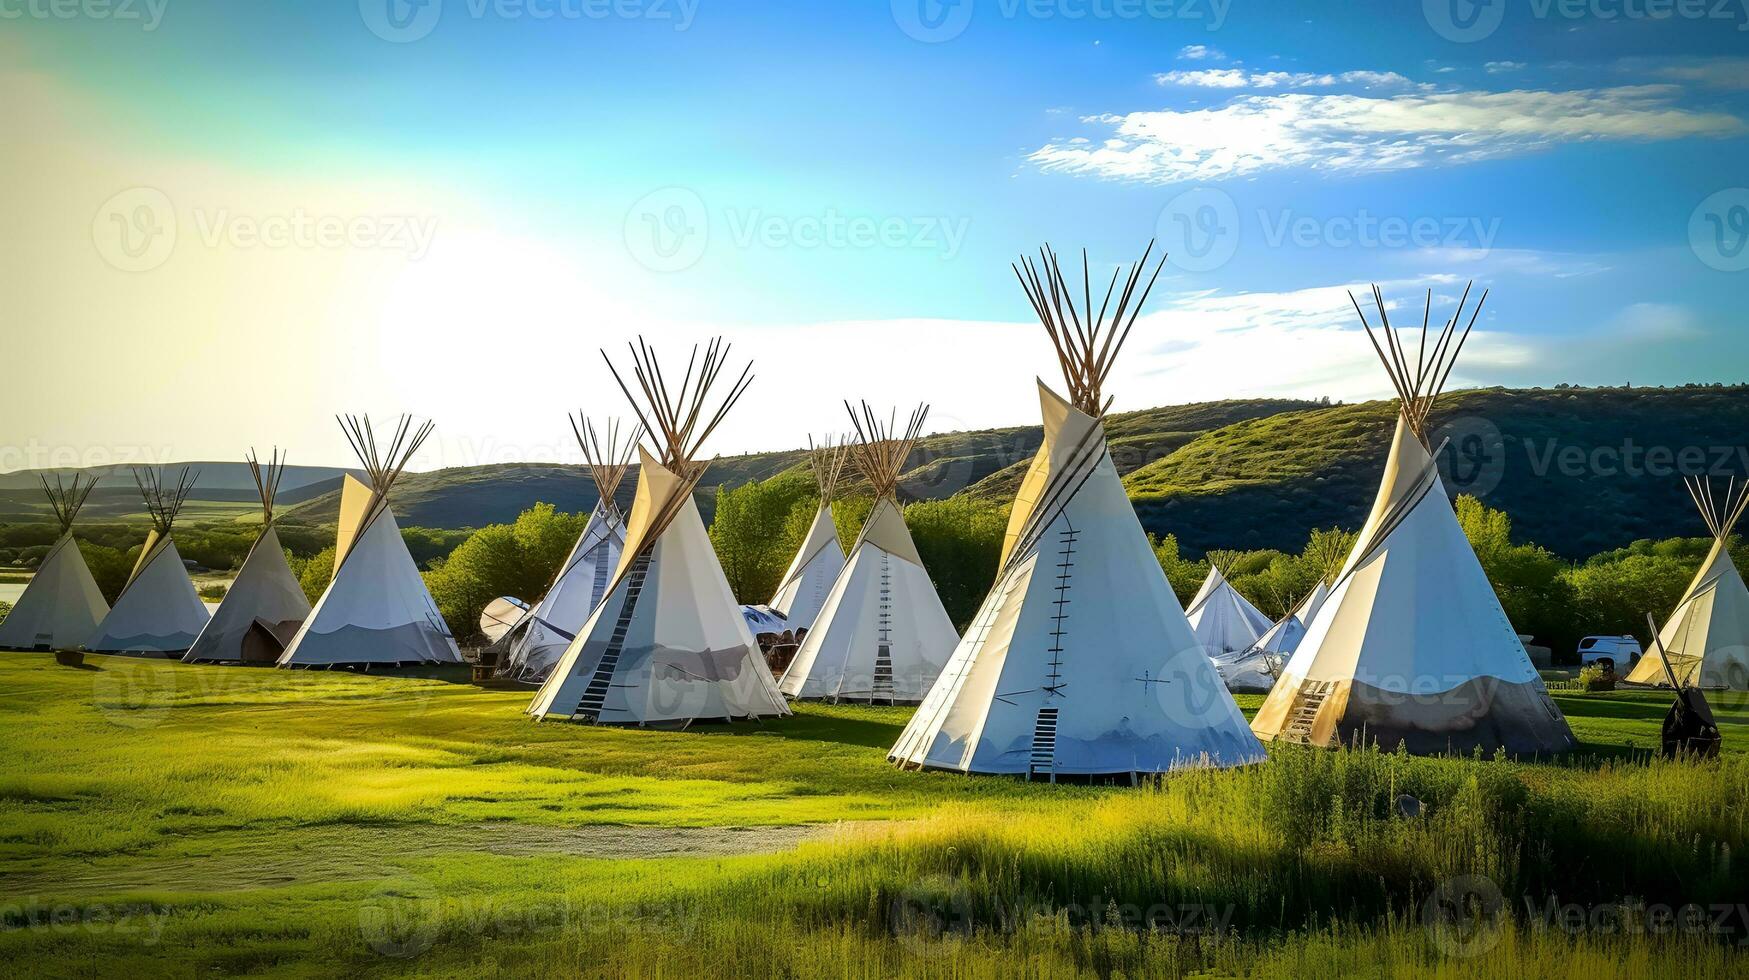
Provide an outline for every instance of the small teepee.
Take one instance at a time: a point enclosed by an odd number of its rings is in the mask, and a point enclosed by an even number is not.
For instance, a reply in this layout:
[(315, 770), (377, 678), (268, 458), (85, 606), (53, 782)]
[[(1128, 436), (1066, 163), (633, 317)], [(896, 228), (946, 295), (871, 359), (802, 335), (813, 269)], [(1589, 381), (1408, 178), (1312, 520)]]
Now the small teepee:
[(1282, 619), (1269, 628), (1250, 649), (1228, 657), (1213, 657), (1216, 667), (1231, 692), (1265, 693), (1272, 689), (1287, 660), (1297, 649), (1314, 617), (1328, 595), (1328, 581), (1339, 572), (1346, 553), (1335, 552), (1312, 590)]
[(1689, 491), (1713, 538), (1712, 547), (1682, 598), (1659, 633), (1660, 644), (1668, 655), (1671, 670), (1667, 672), (1655, 656), (1644, 655), (1625, 679), (1630, 683), (1668, 686), (1671, 673), (1685, 686), (1716, 689), (1749, 690), (1749, 592), (1731, 557), (1729, 544), (1735, 525), (1749, 506), (1749, 481), (1739, 488), (1733, 479), (1721, 496), (1714, 494), (1711, 482), (1693, 478), (1688, 483)]
[(184, 467), (174, 485), (167, 485), (160, 470), (134, 470), (134, 474), (153, 525), (125, 587), (93, 638), (84, 645), (93, 652), (179, 655), (190, 647), (211, 618), (194, 587), (172, 537), (172, 526), (199, 476)]
[(846, 563), (832, 515), (831, 502), (848, 453), (849, 446), (841, 441), (837, 445), (828, 437), (819, 445), (810, 444), (811, 466), (820, 492), (820, 504), (809, 530), (767, 607), (784, 617), (786, 629), (812, 628), (839, 573)]
[(1004, 539), (995, 583), (945, 669), (888, 755), (899, 766), (1048, 778), (1136, 776), (1195, 766), (1232, 766), (1263, 761), (1266, 755), (1199, 644), (1148, 542), (1111, 459), (1102, 422), (1111, 402), (1102, 389), (1165, 258), (1142, 289), (1149, 248), (1124, 279), (1114, 308), (1119, 269), (1095, 313), (1084, 257), (1082, 303), (1079, 310), (1054, 253), (1041, 249), (1041, 262), (1024, 261), (1015, 270), (1056, 351), (1070, 395), (1066, 399), (1038, 381), (1045, 435), (1018, 491)]
[(0, 649), (29, 650), (75, 649), (92, 637), (109, 609), (72, 535), (72, 525), (96, 483), (96, 478), (84, 479), (76, 473), (67, 487), (58, 475), (52, 488), (45, 477), (38, 476), (60, 528), (60, 536), (41, 562), (27, 587), (0, 626)]
[(915, 410), (902, 434), (896, 430), (896, 417), (882, 424), (865, 401), (860, 414), (845, 403), (858, 437), (850, 454), (872, 489), (876, 501), (832, 586), (780, 684), (783, 693), (794, 698), (917, 704), (935, 681), (959, 638), (925, 569), (903, 517), (897, 497), (897, 483), (927, 415), (927, 405)]
[(657, 459), (641, 447), (636, 499), (627, 522), (626, 543), (603, 598), (550, 672), (527, 710), (536, 719), (563, 719), (589, 723), (679, 727), (695, 721), (744, 719), (789, 714), (727, 582), (692, 494), (709, 464), (697, 459), (702, 445), (751, 383), (750, 364), (724, 392), (713, 411), (709, 406), (731, 348), (711, 340), (701, 359), (696, 346), (678, 388), (669, 387), (652, 349), (641, 340), (633, 351), (633, 373), (642, 396), (635, 398), (610, 361), (608, 366), (662, 455)]
[(1249, 650), (1271, 626), (1270, 620), (1231, 585), (1219, 560), (1211, 556), (1210, 569), (1198, 592), (1186, 609), (1186, 617), (1194, 633), (1211, 659), (1227, 659)]
[(1416, 754), (1484, 752), (1557, 753), (1577, 744), (1561, 712), (1549, 696), (1458, 523), (1427, 441), (1431, 412), (1486, 297), (1485, 292), (1459, 333), (1468, 288), (1451, 318), (1429, 344), (1430, 291), (1417, 354), (1411, 358), (1388, 321), (1383, 295), (1374, 287), (1383, 345), (1363, 313), (1360, 318), (1401, 399), (1396, 428), (1376, 502), (1329, 594), (1251, 725), (1259, 737), (1330, 746), (1375, 740), (1387, 752), (1401, 746)]
[(636, 437), (622, 437), (617, 422), (609, 422), (604, 437), (580, 412), (571, 424), (600, 497), (584, 529), (542, 600), (500, 642), (508, 649), (501, 674), (528, 682), (541, 682), (572, 641), (606, 593), (609, 578), (620, 561), (626, 538), (626, 525), (614, 497), (636, 450)]
[(274, 524), (274, 503), (286, 463), (276, 448), (265, 467), (252, 452), (247, 461), (262, 503), (263, 526), (217, 611), (183, 659), (186, 663), (225, 662), (273, 665), (312, 609), (288, 563)]
[(434, 428), (429, 421), (414, 430), (410, 416), (403, 416), (387, 446), (380, 448), (368, 418), (348, 416), (338, 420), (371, 483), (365, 484), (348, 474), (343, 480), (334, 574), (328, 586), (278, 661), (279, 667), (378, 667), (461, 662), (461, 655), (406, 546), (389, 503), (389, 494), (410, 460)]

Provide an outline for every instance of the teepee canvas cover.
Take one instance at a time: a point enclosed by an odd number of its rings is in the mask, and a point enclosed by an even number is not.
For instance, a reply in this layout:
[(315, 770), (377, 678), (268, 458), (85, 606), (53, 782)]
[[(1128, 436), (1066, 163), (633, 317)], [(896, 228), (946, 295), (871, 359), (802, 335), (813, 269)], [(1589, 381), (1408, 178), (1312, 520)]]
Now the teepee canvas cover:
[(82, 483), (80, 475), (74, 475), (70, 487), (63, 485), (58, 475), (54, 488), (38, 475), (60, 526), (60, 535), (9, 614), (0, 625), (0, 649), (31, 650), (76, 649), (93, 635), (109, 609), (71, 533), (73, 522), (97, 481), (93, 478)]
[(898, 480), (928, 412), (925, 405), (915, 410), (902, 436), (895, 433), (893, 420), (882, 425), (865, 402), (860, 416), (846, 403), (859, 438), (851, 453), (859, 470), (872, 486), (876, 501), (851, 551), (780, 684), (783, 693), (795, 698), (917, 703), (931, 687), (959, 639), (925, 568), (906, 525), (896, 496)]
[(1264, 633), (1250, 649), (1233, 655), (1211, 657), (1229, 691), (1250, 693), (1269, 692), (1280, 674), (1282, 667), (1304, 638), (1307, 623), (1315, 616), (1327, 593), (1327, 584), (1321, 577), (1315, 588), (1294, 610)]
[(1547, 693), (1459, 525), (1426, 441), (1427, 422), (1439, 393), (1487, 295), (1479, 301), (1461, 335), (1456, 330), (1469, 290), (1430, 349), (1424, 320), (1420, 352), (1411, 360), (1387, 320), (1382, 294), (1374, 290), (1386, 346), (1373, 343), (1400, 394), (1399, 417), (1377, 500), (1327, 599), (1254, 720), (1253, 728), (1261, 737), (1329, 746), (1374, 740), (1386, 751), (1401, 745), (1416, 754), (1502, 750), (1511, 753), (1560, 753), (1576, 744), (1563, 715)]
[(508, 650), (501, 674), (521, 680), (536, 682), (543, 680), (606, 593), (610, 576), (618, 566), (625, 542), (625, 524), (614, 496), (628, 468), (636, 445), (636, 438), (621, 439), (617, 425), (610, 422), (605, 443), (593, 425), (580, 414), (571, 423), (600, 497), (584, 529), (541, 602), (503, 638)]
[(820, 447), (810, 444), (811, 464), (820, 492), (820, 504), (809, 530), (767, 606), (783, 616), (787, 629), (812, 628), (839, 573), (846, 564), (831, 511), (831, 502), (849, 447), (826, 439)]
[[(1733, 528), (1749, 505), (1749, 484), (1738, 493), (1734, 482), (1728, 486), (1722, 501), (1714, 496), (1710, 484), (1697, 479), (1690, 481), (1689, 491), (1713, 535), (1713, 545), (1680, 602), (1658, 635), (1670, 661), (1671, 670), (1682, 685), (1716, 689), (1749, 690), (1749, 592), (1728, 551)], [(1648, 652), (1625, 679), (1630, 683), (1668, 686), (1669, 679), (1657, 657)]]
[(1005, 536), (996, 582), (938, 680), (888, 755), (901, 766), (1036, 776), (1145, 774), (1192, 766), (1230, 766), (1262, 761), (1265, 754), (1195, 638), (1138, 521), (1111, 459), (1101, 421), (1109, 406), (1100, 389), (1147, 295), (1137, 291), (1147, 255), (1130, 270), (1112, 319), (1106, 320), (1111, 287), (1096, 319), (1090, 303), (1077, 313), (1053, 253), (1043, 253), (1043, 280), (1030, 260), (1015, 270), (1056, 348), (1071, 395), (1067, 400), (1038, 383), (1045, 437), (1022, 482)]
[(229, 662), (272, 665), (312, 609), (297, 578), (293, 575), (274, 526), (274, 502), (284, 469), (284, 460), (276, 450), (265, 468), (252, 454), (248, 462), (262, 502), (263, 525), (238, 574), (212, 618), (183, 659), (186, 663)]
[(700, 360), (696, 347), (676, 396), (671, 397), (652, 350), (641, 341), (632, 351), (642, 404), (613, 371), (649, 435), (663, 449), (660, 461), (641, 447), (637, 493), (627, 524), (626, 543), (605, 596), (552, 669), (527, 710), (535, 719), (564, 719), (596, 724), (681, 726), (696, 721), (787, 715), (789, 711), (744, 621), (710, 541), (692, 493), (708, 464), (695, 460), (702, 444), (752, 381), (748, 366), (713, 412), (706, 412), (708, 400), (730, 350), (713, 339)]
[(410, 459), (433, 429), (430, 421), (411, 431), (411, 418), (403, 416), (385, 452), (380, 452), (368, 419), (347, 416), (339, 421), (371, 482), (368, 486), (348, 474), (343, 480), (334, 577), (278, 661), (280, 667), (387, 667), (433, 663), (460, 663), (462, 657), (406, 546), (387, 497)]
[(160, 470), (135, 470), (135, 477), (153, 524), (127, 584), (86, 649), (96, 652), (179, 654), (189, 648), (210, 618), (192, 583), (171, 535), (172, 525), (198, 477), (184, 468), (174, 486), (165, 486)]
[(1270, 620), (1231, 585), (1217, 562), (1211, 561), (1209, 571), (1199, 591), (1186, 610), (1186, 616), (1197, 638), (1211, 658), (1230, 657), (1250, 649), (1270, 627)]

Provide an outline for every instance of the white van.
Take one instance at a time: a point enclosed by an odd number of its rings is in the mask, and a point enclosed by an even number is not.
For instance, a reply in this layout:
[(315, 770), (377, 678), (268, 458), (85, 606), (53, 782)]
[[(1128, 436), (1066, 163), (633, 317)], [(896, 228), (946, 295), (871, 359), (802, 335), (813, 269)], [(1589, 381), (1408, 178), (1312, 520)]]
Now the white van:
[(1618, 673), (1625, 674), (1642, 655), (1642, 647), (1638, 640), (1630, 634), (1617, 636), (1589, 636), (1582, 639), (1578, 645), (1577, 651), (1582, 666), (1595, 664), (1605, 660), (1610, 661)]

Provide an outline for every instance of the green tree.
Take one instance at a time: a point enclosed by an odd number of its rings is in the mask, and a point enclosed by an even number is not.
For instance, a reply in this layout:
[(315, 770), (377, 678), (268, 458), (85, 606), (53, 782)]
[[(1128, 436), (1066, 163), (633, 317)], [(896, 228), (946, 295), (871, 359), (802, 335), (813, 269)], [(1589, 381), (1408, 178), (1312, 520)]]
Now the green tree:
[(1010, 507), (958, 495), (941, 500), (916, 502), (904, 508), (904, 518), (931, 579), (951, 620), (963, 631), (974, 616), (994, 581)]
[(501, 596), (512, 596), (535, 603), (545, 592), (586, 525), (587, 514), (560, 514), (552, 504), (538, 503), (508, 525), (490, 525), (473, 533), (446, 557), (435, 562), (423, 578), (453, 634), (464, 638), (476, 635), (481, 614), (488, 603)]
[(1170, 534), (1160, 537), (1149, 534), (1149, 542), (1161, 566), (1181, 605), (1188, 603), (1194, 597), (1209, 569), (1208, 561), (1192, 561), (1182, 557), (1179, 543), (1175, 535)]
[(320, 599), (331, 580), (338, 548), (330, 546), (306, 559), (297, 558), (288, 552), (288, 558), (304, 592), (308, 601), (314, 604)]
[(847, 553), (859, 535), (862, 527), (873, 507), (873, 498), (866, 495), (837, 498), (833, 504), (833, 517), (840, 544)]
[(1534, 637), (1556, 649), (1562, 649), (1575, 639), (1570, 616), (1574, 592), (1566, 577), (1567, 563), (1535, 544), (1512, 544), (1510, 518), (1502, 511), (1488, 508), (1472, 495), (1462, 495), (1455, 503), (1457, 519), (1510, 620), (1517, 631)]
[(792, 510), (817, 508), (817, 495), (812, 479), (798, 472), (787, 472), (764, 481), (752, 481), (733, 488), (717, 488), (715, 515), (710, 530), (712, 543), (737, 602), (758, 603), (767, 601), (776, 589), (805, 532), (805, 523), (798, 530), (791, 518)]
[(1677, 604), (1698, 567), (1699, 559), (1649, 553), (1629, 553), (1597, 557), (1566, 572), (1565, 578), (1573, 592), (1574, 635), (1635, 635), (1644, 645), (1651, 642), (1645, 618), (1649, 611), (1662, 621)]
[(3, 623), (6, 617), (10, 612), (12, 608), (11, 604), (6, 602), (0, 601), (0, 623)]
[(122, 550), (86, 541), (81, 539), (79, 543), (80, 551), (92, 573), (100, 591), (108, 602), (113, 604), (126, 584), (134, 563), (134, 557)]

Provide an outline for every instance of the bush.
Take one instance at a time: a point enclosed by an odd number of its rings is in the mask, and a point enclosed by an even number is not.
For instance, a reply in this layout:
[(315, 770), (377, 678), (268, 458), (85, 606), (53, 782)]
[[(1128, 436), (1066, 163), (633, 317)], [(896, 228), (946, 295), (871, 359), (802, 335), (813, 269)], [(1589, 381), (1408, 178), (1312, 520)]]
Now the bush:
[(12, 608), (11, 604), (6, 602), (0, 601), (0, 623), (3, 623), (6, 617), (10, 612)]
[(1577, 678), (1577, 684), (1581, 690), (1590, 692), (1599, 691), (1615, 691), (1617, 676), (1612, 672), (1606, 672), (1602, 666), (1595, 664), (1582, 667)]
[(226, 585), (221, 583), (212, 583), (202, 586), (198, 590), (198, 594), (201, 599), (211, 601), (221, 601), (227, 593), (228, 589)]
[(713, 520), (709, 530), (712, 544), (736, 600), (744, 604), (765, 603), (774, 594), (819, 505), (814, 480), (799, 471), (789, 471), (764, 481), (752, 481), (733, 488), (718, 487)]
[(952, 622), (962, 631), (970, 623), (994, 581), (1008, 518), (1009, 506), (957, 495), (944, 500), (913, 503), (904, 509), (904, 516), (925, 567)]
[(477, 636), (479, 619), (487, 603), (503, 595), (515, 596), (533, 604), (543, 596), (587, 524), (588, 514), (560, 514), (552, 504), (538, 503), (508, 525), (490, 525), (472, 534), (425, 575), (426, 584), (455, 637), (470, 638)]

